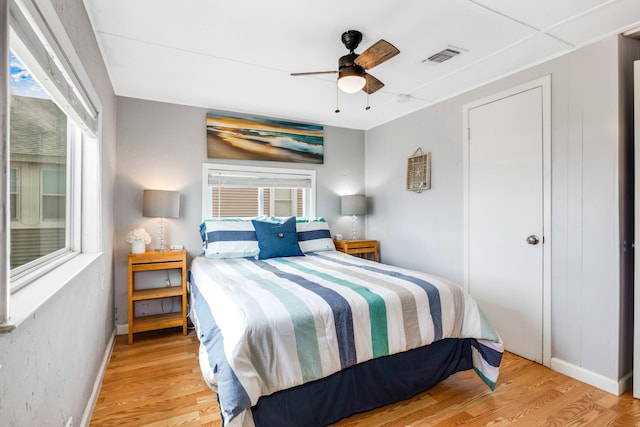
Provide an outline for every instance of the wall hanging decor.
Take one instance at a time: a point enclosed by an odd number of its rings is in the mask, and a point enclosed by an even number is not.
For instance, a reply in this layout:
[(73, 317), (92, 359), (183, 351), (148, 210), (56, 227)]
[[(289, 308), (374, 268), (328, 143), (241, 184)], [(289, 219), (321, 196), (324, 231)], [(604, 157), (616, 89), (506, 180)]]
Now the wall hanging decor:
[(323, 139), (323, 126), (312, 124), (291, 122), (275, 119), (223, 114), (215, 112), (208, 112), (206, 116), (207, 143), (207, 157), (221, 159), (263, 160), (274, 161), (312, 163), (323, 163), (324, 146)]
[(427, 190), (431, 188), (430, 176), (431, 168), (431, 153), (424, 153), (420, 147), (408, 158), (407, 173), (407, 190), (420, 193), (424, 190)]

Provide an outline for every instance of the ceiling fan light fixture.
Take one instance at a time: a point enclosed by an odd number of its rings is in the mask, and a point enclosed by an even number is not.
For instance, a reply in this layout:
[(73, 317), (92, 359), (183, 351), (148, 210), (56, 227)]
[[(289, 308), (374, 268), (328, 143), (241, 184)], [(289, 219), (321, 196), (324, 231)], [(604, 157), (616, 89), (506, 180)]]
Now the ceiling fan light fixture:
[(363, 89), (366, 83), (366, 80), (364, 76), (364, 71), (360, 67), (354, 66), (344, 67), (339, 71), (338, 86), (343, 92), (352, 94), (357, 92)]

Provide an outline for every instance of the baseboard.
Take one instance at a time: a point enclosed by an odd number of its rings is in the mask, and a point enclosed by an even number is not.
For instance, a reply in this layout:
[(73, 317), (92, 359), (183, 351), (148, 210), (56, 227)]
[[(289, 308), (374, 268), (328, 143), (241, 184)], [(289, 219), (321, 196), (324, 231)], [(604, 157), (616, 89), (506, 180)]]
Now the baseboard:
[(82, 419), (80, 423), (80, 427), (85, 427), (89, 426), (95, 405), (99, 396), (100, 391), (104, 375), (113, 350), (116, 335), (116, 331), (114, 330), (106, 347), (102, 362), (94, 383), (93, 389), (86, 406)]
[(617, 381), (606, 377), (570, 363), (558, 358), (552, 358), (550, 366), (551, 369), (593, 386), (615, 395), (618, 396), (628, 389), (631, 383), (632, 378), (632, 374), (630, 373), (626, 375), (621, 379)]
[(618, 395), (620, 395), (629, 390), (632, 390), (633, 384), (633, 371), (630, 371), (625, 375), (618, 381), (619, 385), (619, 391)]
[(119, 335), (127, 335), (128, 333), (128, 324), (116, 324), (116, 334)]

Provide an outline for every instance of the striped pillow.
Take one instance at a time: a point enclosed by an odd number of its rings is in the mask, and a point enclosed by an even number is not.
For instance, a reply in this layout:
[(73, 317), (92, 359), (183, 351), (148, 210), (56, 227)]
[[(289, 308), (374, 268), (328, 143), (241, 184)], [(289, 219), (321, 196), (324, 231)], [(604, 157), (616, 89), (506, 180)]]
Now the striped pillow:
[(217, 218), (204, 220), (200, 226), (200, 231), (203, 242), (203, 247), (204, 255), (209, 258), (232, 258), (255, 257), (259, 252), (258, 240), (252, 222), (252, 218)]
[(329, 226), (325, 219), (321, 217), (307, 219), (298, 218), (296, 222), (296, 228), (298, 236), (298, 241), (301, 249), (304, 253), (322, 251), (335, 251), (335, 246), (331, 237), (331, 234)]

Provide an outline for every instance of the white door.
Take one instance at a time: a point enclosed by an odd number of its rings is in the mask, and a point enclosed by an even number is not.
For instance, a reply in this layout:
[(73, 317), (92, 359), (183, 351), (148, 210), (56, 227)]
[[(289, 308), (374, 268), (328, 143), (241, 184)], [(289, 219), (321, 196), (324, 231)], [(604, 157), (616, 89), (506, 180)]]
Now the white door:
[(543, 90), (542, 85), (475, 105), (467, 110), (468, 118), (467, 223), (467, 273), (468, 289), (503, 340), (506, 350), (543, 364), (544, 252), (544, 197)]

